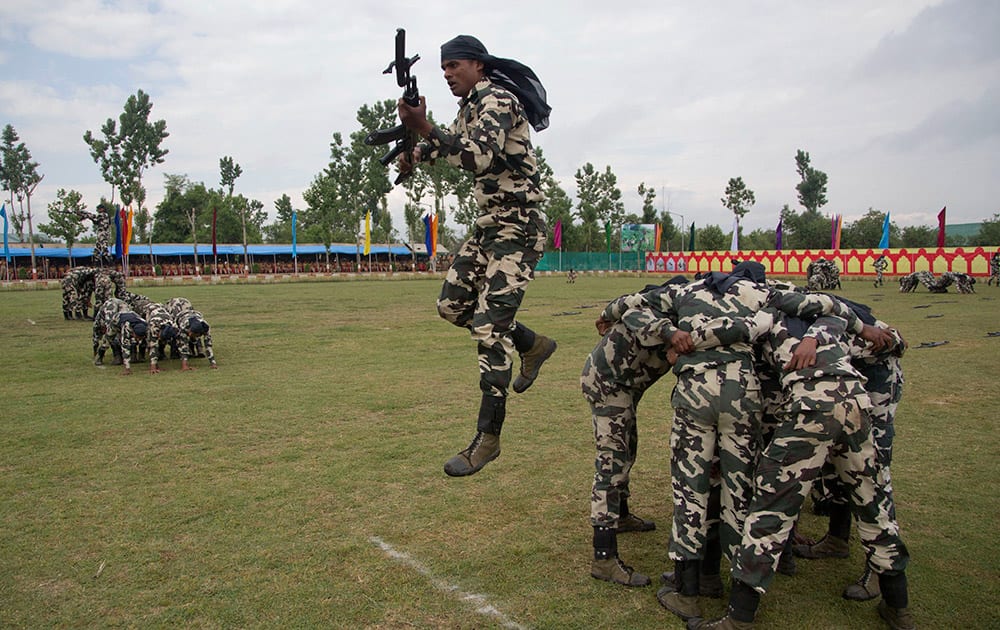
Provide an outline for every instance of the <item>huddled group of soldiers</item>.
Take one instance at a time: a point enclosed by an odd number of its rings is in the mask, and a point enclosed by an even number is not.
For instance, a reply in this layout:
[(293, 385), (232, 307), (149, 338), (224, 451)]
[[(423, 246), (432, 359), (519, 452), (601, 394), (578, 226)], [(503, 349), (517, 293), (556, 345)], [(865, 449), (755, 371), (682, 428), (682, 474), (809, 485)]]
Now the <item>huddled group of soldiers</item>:
[[(671, 369), (678, 379), (671, 397), (673, 416), (670, 439), (673, 519), (668, 553), (675, 570), (663, 573), (657, 597), (662, 606), (688, 622), (688, 628), (751, 629), (761, 598), (778, 572), (795, 574), (795, 558), (847, 558), (852, 514), (867, 557), (862, 576), (844, 589), (843, 597), (861, 601), (882, 597), (877, 610), (892, 628), (913, 628), (905, 570), (909, 559), (895, 517), (890, 475), (894, 419), (903, 381), (900, 360), (906, 345), (897, 330), (876, 319), (868, 307), (839, 297), (766, 281), (761, 264), (742, 261), (728, 274), (713, 271), (690, 282), (682, 277), (609, 302), (596, 323), (601, 340), (586, 361), (580, 383), (591, 407), (597, 452), (591, 498), (593, 537), (592, 577), (627, 586), (648, 586), (652, 580), (622, 561), (618, 548), (618, 534), (654, 530), (656, 524), (631, 512), (629, 480), (637, 449), (636, 408), (644, 392)], [(829, 516), (828, 533), (818, 541), (805, 540), (793, 529), (806, 498), (812, 494)], [(719, 565), (724, 555), (731, 564), (729, 608), (721, 619), (703, 620), (699, 597), (722, 597), (724, 588)]]
[(819, 258), (808, 265), (806, 274), (807, 278), (807, 289), (815, 291), (821, 291), (841, 288), (840, 275), (840, 270), (835, 261)]
[(182, 372), (194, 369), (189, 363), (191, 357), (207, 358), (211, 368), (217, 368), (209, 325), (202, 313), (194, 308), (187, 298), (175, 297), (162, 304), (153, 301), (144, 295), (128, 292), (124, 299), (111, 298), (104, 302), (95, 315), (93, 327), (93, 348), (95, 365), (102, 365), (107, 350), (111, 348), (115, 364), (123, 365), (123, 374), (131, 374), (131, 361), (144, 359), (148, 353), (150, 375), (160, 373), (159, 362), (169, 350), (171, 358), (180, 358)]
[(977, 281), (973, 276), (960, 272), (944, 272), (937, 278), (929, 271), (916, 271), (899, 278), (900, 292), (913, 292), (920, 283), (927, 288), (930, 293), (948, 293), (948, 287), (954, 284), (959, 293), (966, 294), (976, 293), (973, 286)]
[[(87, 267), (78, 267), (66, 273), (61, 282), (63, 315), (67, 319), (93, 319), (92, 343), (95, 365), (102, 365), (108, 349), (112, 350), (115, 365), (124, 365), (124, 374), (131, 374), (131, 361), (149, 359), (149, 373), (159, 373), (159, 363), (169, 349), (171, 358), (180, 358), (182, 371), (193, 369), (188, 362), (192, 357), (207, 358), (211, 368), (217, 368), (209, 325), (202, 313), (194, 308), (186, 297), (174, 297), (162, 304), (155, 302), (146, 296), (129, 291), (123, 274), (116, 270)], [(92, 304), (93, 316), (88, 315)]]

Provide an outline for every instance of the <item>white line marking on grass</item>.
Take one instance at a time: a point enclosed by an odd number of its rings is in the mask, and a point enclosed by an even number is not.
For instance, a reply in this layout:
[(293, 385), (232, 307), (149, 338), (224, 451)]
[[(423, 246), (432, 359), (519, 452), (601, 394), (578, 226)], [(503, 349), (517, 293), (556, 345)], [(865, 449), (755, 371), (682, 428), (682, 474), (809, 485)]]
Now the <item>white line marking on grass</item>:
[(528, 630), (526, 627), (510, 619), (490, 603), (484, 595), (464, 592), (459, 586), (447, 582), (433, 575), (429, 569), (406, 553), (398, 551), (379, 537), (373, 536), (368, 539), (380, 548), (392, 559), (409, 567), (428, 579), (434, 587), (441, 591), (454, 594), (462, 601), (471, 603), (475, 608), (475, 613), (494, 618), (504, 627), (516, 630)]

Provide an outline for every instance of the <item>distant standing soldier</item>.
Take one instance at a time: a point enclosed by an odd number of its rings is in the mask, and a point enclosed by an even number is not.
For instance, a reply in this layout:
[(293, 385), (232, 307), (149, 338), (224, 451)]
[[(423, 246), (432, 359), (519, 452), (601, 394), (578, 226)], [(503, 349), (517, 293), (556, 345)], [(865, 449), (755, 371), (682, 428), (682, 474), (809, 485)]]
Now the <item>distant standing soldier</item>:
[(992, 285), (996, 281), (997, 286), (1000, 287), (1000, 251), (996, 251), (990, 259), (990, 275), (988, 281), (988, 286)]
[(96, 239), (92, 254), (93, 263), (99, 267), (112, 266), (114, 259), (109, 249), (111, 231), (109, 209), (102, 203), (97, 206), (96, 212), (92, 213), (85, 210), (76, 213), (80, 220), (91, 220)]
[(874, 285), (876, 288), (884, 285), (883, 275), (885, 270), (888, 266), (888, 260), (884, 254), (882, 254), (873, 262), (873, 266), (876, 272), (876, 278)]

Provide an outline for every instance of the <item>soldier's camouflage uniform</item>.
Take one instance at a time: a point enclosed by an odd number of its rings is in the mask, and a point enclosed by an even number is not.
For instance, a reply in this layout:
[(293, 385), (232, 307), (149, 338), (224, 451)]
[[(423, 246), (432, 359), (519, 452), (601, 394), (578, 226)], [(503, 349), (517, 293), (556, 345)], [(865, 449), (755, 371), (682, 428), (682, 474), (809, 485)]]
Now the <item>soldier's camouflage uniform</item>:
[(170, 340), (162, 337), (163, 330), (168, 326), (176, 329), (175, 321), (164, 305), (150, 301), (146, 306), (144, 318), (148, 325), (147, 340), (149, 351), (150, 369), (156, 369), (159, 359), (165, 355), (165, 349)]
[(203, 343), (205, 356), (208, 358), (210, 365), (216, 365), (213, 349), (211, 333), (207, 332), (202, 335), (194, 335), (191, 330), (192, 324), (199, 320), (207, 323), (202, 314), (197, 310), (189, 309), (174, 315), (174, 324), (178, 331), (178, 348), (182, 361), (187, 361), (193, 354), (192, 350), (196, 343)]
[[(901, 362), (906, 346), (899, 332), (884, 322), (876, 320), (874, 325), (889, 331), (895, 341), (887, 347), (875, 352), (871, 343), (856, 335), (847, 335), (846, 342), (852, 365), (865, 379), (864, 386), (871, 402), (869, 413), (876, 458), (878, 465), (878, 475), (875, 481), (882, 486), (892, 505), (890, 513), (895, 519), (894, 502), (892, 498), (891, 473), (892, 450), (895, 432), (894, 423), (897, 408), (902, 395), (904, 380)], [(822, 483), (814, 484), (813, 501), (830, 501), (844, 506), (848, 503), (848, 497), (836, 494), (837, 487), (833, 480), (837, 472), (829, 464), (824, 467)]]
[(164, 305), (155, 302), (143, 294), (137, 294), (130, 291), (126, 291), (124, 297), (121, 298), (138, 314), (145, 319), (148, 319), (149, 309), (154, 306), (165, 308)]
[(995, 252), (990, 259), (990, 275), (988, 281), (988, 286), (991, 286), (995, 281), (998, 287), (1000, 287), (1000, 252)]
[(94, 279), (95, 286), (94, 291), (94, 308), (99, 309), (108, 298), (113, 297), (123, 300), (126, 298), (127, 291), (125, 278), (122, 272), (115, 270), (109, 270), (101, 269), (95, 274)]
[(79, 213), (80, 218), (88, 220), (92, 222), (96, 239), (92, 252), (92, 259), (95, 265), (101, 267), (110, 266), (114, 263), (114, 258), (109, 249), (111, 228), (111, 220), (108, 211), (104, 208), (99, 206), (93, 213), (85, 211)]
[(966, 294), (976, 293), (973, 286), (976, 282), (975, 278), (968, 274), (960, 272), (952, 272), (944, 272), (938, 282), (945, 287), (949, 286), (950, 284), (954, 283), (959, 293)]
[[(581, 377), (582, 391), (591, 408), (596, 449), (595, 470), (591, 498), (591, 525), (616, 529), (621, 515), (621, 502), (629, 496), (629, 476), (636, 457), (638, 438), (636, 423), (636, 409), (644, 392), (671, 369), (666, 356), (667, 348), (660, 339), (642, 340), (621, 320), (625, 313), (609, 310), (602, 316), (606, 321), (616, 321), (586, 359)], [(621, 302), (614, 302), (606, 307), (611, 310), (622, 306)], [(647, 346), (643, 341), (651, 341)]]
[[(671, 398), (674, 414), (670, 443), (674, 515), (669, 554), (675, 562), (701, 559), (708, 529), (707, 515), (713, 458), (717, 457), (723, 480), (720, 535), (723, 550), (730, 558), (738, 544), (752, 489), (752, 469), (756, 460), (761, 408), (760, 386), (750, 344), (743, 339), (727, 345), (680, 355), (673, 369), (678, 379)], [(725, 292), (720, 294), (716, 277), (725, 274), (711, 274), (706, 278), (678, 289), (668, 286), (646, 293), (620, 297), (625, 304), (613, 307), (634, 320), (631, 325), (643, 337), (668, 343), (677, 329), (695, 333), (712, 319), (750, 317), (769, 302), (792, 314), (809, 315), (837, 312), (858, 321), (851, 311), (828, 296), (773, 290), (745, 279), (723, 285)], [(642, 317), (647, 318), (644, 329), (640, 327)]]
[(86, 318), (94, 288), (94, 279), (97, 269), (90, 267), (77, 267), (65, 273), (60, 282), (62, 290), (62, 306), (64, 317), (68, 319), (82, 319)]
[(133, 328), (137, 323), (144, 322), (123, 300), (112, 297), (105, 301), (94, 319), (94, 343), (96, 362), (101, 361), (108, 348), (120, 348), (124, 369), (129, 370), (130, 366), (133, 348), (137, 341), (137, 337), (134, 333)]
[(876, 273), (875, 287), (884, 286), (884, 280), (883, 278), (884, 272), (888, 267), (888, 262), (885, 255), (881, 255), (872, 263)]
[(828, 290), (836, 288), (841, 288), (839, 268), (835, 262), (827, 259), (820, 258), (810, 263), (807, 268), (807, 287), (811, 290)]
[(446, 129), (434, 126), (428, 139), (420, 144), (422, 160), (441, 159), (474, 175), (474, 190), (480, 214), (467, 241), (461, 245), (448, 272), (437, 303), (440, 316), (457, 326), (469, 329), (478, 345), (481, 390), (488, 396), (506, 397), (515, 349), (511, 334), (515, 327), (515, 317), (535, 268), (543, 253), (546, 234), (545, 218), (538, 206), (544, 199), (530, 136), (530, 127), (521, 104), (513, 94), (486, 79), (481, 79), (461, 102), (457, 119)]
[[(841, 333), (849, 326), (845, 320), (830, 316), (821, 317), (806, 334), (818, 340), (816, 366), (793, 371), (783, 371), (800, 339), (789, 330), (787, 319), (775, 309), (767, 309), (755, 318), (754, 328), (768, 331), (763, 338), (765, 356), (780, 374), (786, 401), (772, 440), (763, 453), (755, 474), (755, 488), (741, 543), (733, 562), (732, 577), (761, 593), (765, 592), (773, 578), (780, 555), (810, 487), (826, 461), (833, 463), (844, 496), (849, 496), (862, 543), (868, 551), (868, 563), (876, 573), (897, 574), (905, 570), (909, 557), (892, 513), (891, 498), (877, 481), (878, 467), (868, 414), (871, 404), (863, 385), (863, 378), (853, 367)], [(769, 326), (761, 316), (772, 319)]]
[(192, 304), (187, 298), (181, 297), (174, 297), (167, 300), (164, 304), (165, 307), (171, 315), (175, 317), (179, 314), (184, 311), (193, 309)]

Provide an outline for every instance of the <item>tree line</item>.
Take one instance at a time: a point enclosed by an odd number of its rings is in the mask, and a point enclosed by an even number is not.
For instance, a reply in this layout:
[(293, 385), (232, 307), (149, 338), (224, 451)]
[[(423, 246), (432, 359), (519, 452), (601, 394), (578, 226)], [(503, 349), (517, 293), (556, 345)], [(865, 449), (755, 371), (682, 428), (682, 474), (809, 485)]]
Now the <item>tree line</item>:
[[(438, 215), (439, 242), (452, 248), (472, 229), (477, 213), (471, 174), (438, 162), (416, 170), (403, 184), (406, 196), (402, 234), (393, 225), (386, 198), (392, 187), (389, 170), (378, 161), (384, 148), (367, 146), (363, 139), (372, 131), (397, 124), (394, 99), (361, 106), (356, 115), (357, 128), (345, 137), (340, 131), (332, 133), (328, 165), (315, 175), (302, 195), (307, 207), (295, 210), (287, 193), (273, 203), (277, 216), (270, 224), (263, 203), (235, 191), (243, 169), (233, 156), (220, 157), (218, 187), (190, 180), (186, 174), (164, 173), (164, 197), (152, 214), (145, 204), (146, 191), (143, 179), (149, 169), (164, 162), (169, 151), (163, 145), (168, 137), (166, 120), (150, 120), (153, 104), (149, 96), (141, 90), (128, 98), (118, 119), (108, 118), (97, 133), (87, 130), (82, 137), (111, 194), (101, 200), (107, 207), (134, 207), (133, 242), (211, 242), (213, 234), (219, 243), (291, 243), (294, 214), (298, 241), (323, 243), (356, 242), (365, 215), (370, 212), (372, 242), (423, 241), (423, 215), (430, 211)], [(575, 172), (576, 197), (572, 200), (556, 179), (540, 146), (534, 147), (546, 199), (543, 208), (550, 226), (550, 248), (554, 225), (561, 223), (563, 251), (604, 252), (610, 240), (614, 249), (623, 223), (659, 224), (662, 229), (661, 250), (690, 249), (691, 223), (680, 225), (673, 220), (681, 214), (656, 208), (656, 189), (641, 182), (637, 189), (642, 208), (627, 213), (617, 178), (609, 164), (602, 169), (588, 162)], [(86, 230), (79, 213), (86, 208), (80, 192), (60, 188), (48, 207), (49, 223), (32, 226), (31, 197), (44, 175), (13, 127), (7, 124), (0, 141), (0, 181), (10, 207), (8, 215), (18, 240), (34, 243), (57, 239), (71, 248)], [(828, 176), (812, 166), (809, 153), (798, 149), (795, 158), (796, 192), (801, 212), (784, 205), (780, 210), (783, 249), (830, 248), (831, 218), (820, 211), (827, 201)], [(743, 233), (742, 222), (755, 203), (755, 194), (739, 176), (729, 179), (720, 203), (733, 212), (741, 250), (775, 249), (777, 227)], [(879, 244), (885, 213), (870, 207), (863, 217), (842, 227), (841, 248), (869, 248)], [(890, 244), (894, 247), (935, 247), (937, 226), (911, 226), (902, 228), (890, 223)], [(728, 250), (733, 232), (712, 224), (694, 227), (695, 250)], [(1000, 244), (1000, 214), (995, 214), (972, 239), (948, 234), (947, 246)]]

